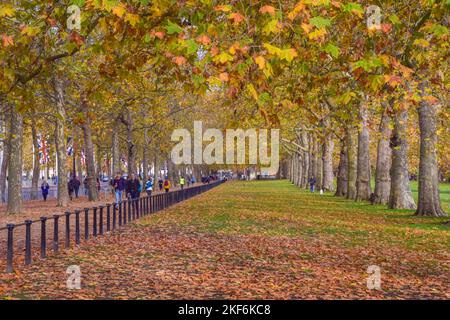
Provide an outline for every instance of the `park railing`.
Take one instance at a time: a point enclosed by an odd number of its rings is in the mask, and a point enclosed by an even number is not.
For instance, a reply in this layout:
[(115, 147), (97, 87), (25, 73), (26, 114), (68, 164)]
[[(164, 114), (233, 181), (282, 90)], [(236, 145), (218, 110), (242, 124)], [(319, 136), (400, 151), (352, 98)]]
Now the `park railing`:
[[(65, 248), (81, 244), (82, 240), (87, 241), (91, 236), (96, 237), (107, 232), (113, 231), (137, 219), (162, 210), (170, 206), (207, 191), (219, 185), (225, 181), (219, 180), (210, 183), (179, 190), (131, 199), (124, 200), (118, 203), (109, 203), (105, 205), (48, 216), (43, 216), (36, 220), (26, 220), (22, 223), (16, 224), (8, 224), (0, 229), (0, 234), (6, 231), (6, 241), (0, 242), (6, 244), (6, 273), (14, 272), (14, 264), (21, 256), (25, 265), (31, 264), (34, 259), (45, 259), (50, 252), (57, 253), (63, 244)], [(62, 224), (60, 229), (60, 220)]]

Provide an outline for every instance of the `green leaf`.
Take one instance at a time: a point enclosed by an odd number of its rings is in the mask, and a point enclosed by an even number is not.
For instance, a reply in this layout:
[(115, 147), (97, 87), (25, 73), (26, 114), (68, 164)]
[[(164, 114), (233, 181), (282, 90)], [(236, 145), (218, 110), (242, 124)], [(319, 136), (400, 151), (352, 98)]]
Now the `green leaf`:
[(183, 30), (180, 26), (175, 23), (172, 23), (169, 19), (168, 21), (168, 25), (164, 28), (166, 28), (168, 34), (172, 34), (176, 33), (178, 34), (182, 32)]
[(336, 46), (330, 43), (329, 43), (325, 46), (324, 51), (330, 54), (334, 58), (338, 58), (340, 51), (339, 47)]
[(323, 27), (327, 27), (331, 25), (331, 20), (326, 18), (320, 17), (322, 16), (316, 16), (318, 17), (314, 17), (309, 20), (309, 23), (319, 29)]

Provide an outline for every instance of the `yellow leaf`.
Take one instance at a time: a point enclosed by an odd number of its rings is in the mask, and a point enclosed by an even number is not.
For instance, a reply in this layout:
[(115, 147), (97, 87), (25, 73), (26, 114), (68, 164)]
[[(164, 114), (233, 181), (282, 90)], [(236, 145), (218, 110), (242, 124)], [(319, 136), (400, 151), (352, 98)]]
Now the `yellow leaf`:
[(139, 15), (135, 14), (127, 13), (125, 16), (125, 21), (130, 23), (130, 25), (134, 27), (139, 21)]
[(14, 15), (15, 10), (12, 5), (8, 5), (10, 4), (6, 5), (1, 5), (0, 8), (0, 17), (10, 17)]
[(299, 2), (298, 2), (292, 11), (288, 13), (288, 19), (293, 20), (297, 17), (299, 13), (305, 9), (304, 1), (302, 0)]
[(261, 70), (265, 68), (266, 62), (263, 56), (258, 56), (254, 58), (255, 62), (259, 67), (260, 70), (261, 68)]
[(229, 61), (233, 61), (233, 56), (232, 56), (226, 52), (223, 52), (219, 54), (215, 56), (214, 55), (213, 61), (217, 63), (225, 63)]
[(257, 101), (258, 101), (258, 95), (256, 90), (253, 85), (254, 84), (248, 84), (247, 87), (247, 89), (251, 96)]
[(22, 29), (21, 34), (24, 35), (30, 36), (30, 37), (34, 36), (40, 32), (40, 28), (39, 27), (27, 26), (26, 27)]
[(121, 18), (126, 12), (126, 11), (125, 7), (123, 3), (120, 3), (112, 9), (113, 14)]
[(416, 39), (413, 44), (423, 48), (426, 48), (430, 46), (428, 45), (430, 45), (428, 41), (424, 39)]
[(320, 28), (310, 33), (308, 36), (310, 40), (315, 40), (319, 42), (321, 42), (325, 41), (325, 37), (327, 34), (327, 32), (325, 28)]

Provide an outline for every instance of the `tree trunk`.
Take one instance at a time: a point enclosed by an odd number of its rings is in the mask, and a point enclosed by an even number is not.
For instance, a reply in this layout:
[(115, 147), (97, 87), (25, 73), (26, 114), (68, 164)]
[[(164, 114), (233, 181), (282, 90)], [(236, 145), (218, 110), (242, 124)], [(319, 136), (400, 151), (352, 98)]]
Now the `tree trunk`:
[(53, 75), (53, 84), (56, 101), (56, 112), (57, 116), (55, 118), (55, 142), (57, 161), (58, 165), (57, 170), (58, 181), (57, 198), (57, 205), (61, 207), (67, 207), (69, 199), (68, 194), (68, 180), (67, 176), (68, 172), (67, 167), (67, 153), (65, 137), (65, 121), (66, 117), (64, 95), (62, 80), (57, 75)]
[(91, 118), (89, 114), (89, 107), (87, 98), (86, 94), (83, 94), (81, 103), (82, 109), (84, 116), (84, 122), (82, 126), (84, 138), (84, 149), (86, 160), (86, 176), (88, 188), (88, 197), (89, 201), (98, 201), (98, 195), (96, 174), (95, 170), (94, 153), (94, 146), (92, 141), (92, 137)]
[(1, 202), (4, 203), (6, 202), (6, 181), (9, 159), (10, 136), (9, 132), (10, 122), (11, 121), (10, 116), (10, 111), (4, 112), (4, 133), (3, 152), (3, 156), (0, 171), (0, 190)]
[(391, 149), (389, 145), (389, 139), (391, 135), (391, 131), (390, 126), (391, 118), (389, 115), (388, 111), (386, 107), (381, 120), (379, 131), (380, 131), (380, 139), (378, 143), (377, 156), (377, 160), (375, 178), (374, 204), (387, 204), (389, 200), (390, 188), (390, 178), (391, 158), (392, 154)]
[(126, 125), (127, 135), (127, 146), (128, 166), (128, 175), (131, 176), (132, 174), (136, 174), (136, 147), (133, 141), (133, 121), (130, 108), (126, 111), (126, 115), (127, 119), (122, 118), (122, 122)]
[(390, 172), (391, 180), (390, 196), (388, 206), (391, 209), (417, 209), (411, 192), (409, 178), (408, 166), (407, 149), (408, 147), (406, 137), (406, 128), (408, 115), (406, 110), (402, 110), (397, 112), (395, 117), (393, 133), (391, 139), (390, 144), (392, 151), (392, 164)]
[(146, 180), (148, 175), (149, 168), (148, 161), (148, 147), (149, 143), (148, 134), (148, 130), (146, 127), (144, 130), (144, 140), (142, 153), (143, 173), (143, 179)]
[(39, 191), (39, 186), (40, 166), (39, 151), (38, 138), (35, 120), (33, 118), (31, 121), (32, 136), (33, 146), (33, 170), (31, 188), (31, 196), (33, 200), (34, 200), (38, 199)]
[(112, 148), (113, 168), (113, 175), (116, 175), (117, 173), (121, 173), (121, 165), (120, 152), (119, 131), (119, 122), (120, 121), (116, 120), (114, 126), (113, 124), (112, 141)]
[(322, 188), (327, 191), (334, 191), (333, 178), (334, 180), (333, 171), (333, 165), (332, 161), (334, 146), (334, 142), (332, 136), (332, 134), (328, 133), (325, 138), (325, 141), (323, 145), (323, 149), (322, 160), (323, 164), (322, 173), (323, 178), (322, 184)]
[(342, 196), (342, 197), (346, 196), (347, 192), (348, 182), (347, 183), (348, 174), (347, 169), (348, 171), (347, 151), (346, 142), (346, 138), (341, 139), (340, 159), (339, 162), (337, 178), (337, 186), (335, 196)]
[[(308, 188), (308, 183), (309, 175), (308, 177), (309, 169), (309, 161), (310, 163), (309, 155), (310, 157), (309, 151), (303, 151), (302, 164), (302, 170), (301, 168), (302, 173), (301, 186), (303, 188)], [(302, 146), (306, 149), (309, 150), (308, 134), (306, 132), (302, 132), (301, 137), (302, 142)]]
[(346, 199), (356, 199), (356, 195), (357, 191), (356, 187), (357, 175), (357, 132), (356, 128), (352, 126), (348, 126), (346, 135), (347, 157), (347, 190)]
[(23, 116), (13, 108), (11, 111), (10, 142), (8, 172), (8, 185), (7, 214), (20, 214), (22, 210), (22, 174), (23, 154), (22, 150), (23, 142)]
[(371, 189), (370, 180), (371, 176), (370, 171), (370, 141), (369, 130), (367, 126), (367, 120), (368, 114), (367, 105), (364, 100), (360, 105), (359, 115), (361, 126), (360, 130), (358, 133), (358, 140), (357, 163), (357, 177), (356, 188), (357, 186), (356, 200), (360, 201), (363, 200), (369, 200), (371, 195)]
[[(439, 183), (437, 157), (436, 151), (437, 147), (436, 109), (428, 101), (421, 100), (418, 111), (419, 116), (420, 138), (420, 155), (419, 168), (418, 191), (418, 206), (415, 214), (421, 216), (447, 216), (441, 206), (439, 192)], [(420, 84), (421, 96), (425, 96), (428, 83), (424, 82)]]

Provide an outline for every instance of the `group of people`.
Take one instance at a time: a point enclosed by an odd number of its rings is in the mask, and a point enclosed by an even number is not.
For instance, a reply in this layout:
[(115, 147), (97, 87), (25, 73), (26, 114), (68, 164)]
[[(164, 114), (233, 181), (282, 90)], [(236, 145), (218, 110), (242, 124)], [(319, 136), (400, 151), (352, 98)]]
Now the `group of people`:
[[(138, 175), (132, 174), (126, 178), (120, 174), (118, 172), (115, 177), (110, 181), (115, 197), (115, 202), (118, 203), (122, 200), (124, 196), (127, 198), (135, 199), (139, 198), (141, 193), (145, 190), (146, 194), (150, 197), (155, 187), (153, 178), (149, 176), (145, 183), (142, 183), (140, 178)], [(79, 192), (81, 183), (78, 177), (72, 177), (68, 183), (68, 191), (70, 199), (77, 198), (79, 197)], [(159, 191), (169, 192), (172, 187), (171, 182), (166, 175), (164, 179), (161, 177), (157, 180)], [(196, 180), (194, 176), (185, 178), (186, 177), (181, 176), (178, 182), (182, 191), (187, 184), (187, 188), (196, 183)], [(44, 180), (41, 186), (42, 195), (45, 202), (48, 197), (50, 187), (46, 179)], [(89, 187), (87, 177), (83, 182), (86, 195)], [(97, 178), (96, 184), (99, 191), (101, 190), (100, 180)]]
[[(117, 173), (111, 183), (115, 196), (115, 202), (118, 203), (122, 200), (124, 195), (127, 198), (135, 199), (139, 198), (144, 188), (147, 195), (151, 196), (155, 186), (154, 180), (151, 176), (147, 179), (145, 183), (141, 183), (140, 177), (132, 173), (128, 178), (123, 177), (121, 174)], [(169, 192), (172, 187), (171, 181), (170, 181), (167, 176), (163, 179), (161, 176), (157, 181), (160, 192), (161, 191)], [(187, 179), (184, 177), (180, 177), (179, 182), (180, 188), (184, 190), (185, 184), (188, 187), (196, 182), (195, 178)]]

